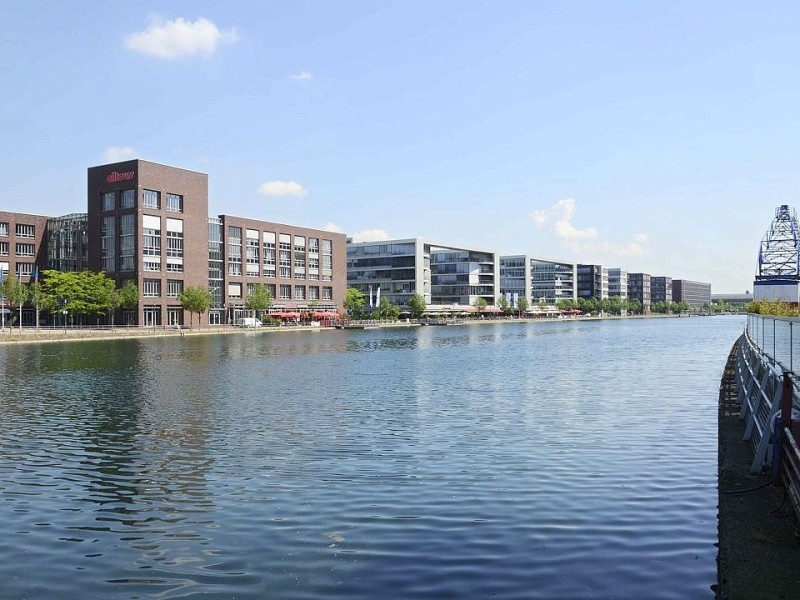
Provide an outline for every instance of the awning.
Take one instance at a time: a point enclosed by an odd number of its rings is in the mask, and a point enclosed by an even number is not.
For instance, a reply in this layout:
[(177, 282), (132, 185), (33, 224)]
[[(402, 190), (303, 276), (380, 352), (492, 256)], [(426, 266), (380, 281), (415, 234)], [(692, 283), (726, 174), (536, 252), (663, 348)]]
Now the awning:
[(334, 312), (317, 312), (313, 313), (314, 318), (325, 319), (330, 319), (339, 318), (339, 314)]

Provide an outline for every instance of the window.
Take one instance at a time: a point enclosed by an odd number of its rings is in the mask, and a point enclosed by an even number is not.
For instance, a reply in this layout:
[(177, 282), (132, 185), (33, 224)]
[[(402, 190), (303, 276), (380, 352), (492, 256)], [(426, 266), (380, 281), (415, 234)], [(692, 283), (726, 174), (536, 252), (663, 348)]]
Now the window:
[(284, 250), (291, 250), (291, 236), (288, 234), (280, 234), (279, 243), (279, 249)]
[(319, 242), (318, 238), (308, 238), (308, 251), (312, 253), (318, 253), (319, 246)]
[(237, 276), (242, 276), (242, 266), (241, 262), (228, 262), (228, 275)]
[(167, 272), (178, 273), (182, 273), (183, 271), (183, 264), (179, 264), (171, 263), (168, 262), (166, 269)]
[(143, 254), (145, 257), (149, 256), (161, 258), (161, 223), (159, 217), (150, 215), (143, 215)]
[(332, 300), (332, 287), (323, 287), (322, 290), (322, 299), (325, 300)]
[(167, 193), (166, 198), (166, 210), (172, 212), (183, 212), (183, 196), (175, 194)]
[(228, 283), (228, 296), (232, 298), (242, 298), (242, 283)]
[(16, 263), (16, 273), (17, 277), (30, 276), (33, 274), (34, 267), (34, 263)]
[(9, 254), (9, 243), (7, 242), (0, 242), (0, 256), (8, 256)]
[(135, 190), (129, 189), (131, 190), (123, 190), (121, 193), (121, 200), (120, 204), (121, 208), (133, 208), (135, 204)]
[(182, 258), (184, 254), (183, 249), (183, 232), (169, 231), (168, 229), (167, 234), (167, 252), (166, 250), (167, 257)]
[(106, 211), (115, 210), (115, 192), (106, 192), (101, 194), (101, 210)]
[(156, 271), (156, 272), (161, 270), (161, 265), (160, 260), (156, 260), (144, 258), (143, 263), (143, 270), (146, 271)]
[(30, 224), (17, 224), (15, 229), (17, 237), (28, 238), (35, 238), (35, 226)]
[(9, 224), (6, 222), (0, 222), (0, 236), (4, 237), (8, 237), (9, 233)]
[[(15, 248), (15, 252), (17, 256), (22, 256), (31, 257), (35, 256), (35, 245), (27, 243), (17, 243)], [(8, 243), (6, 243), (6, 254), (8, 254)]]
[(259, 233), (257, 230), (253, 230), (247, 229), (246, 251), (247, 275), (255, 277), (259, 276), (259, 266), (260, 262), (259, 249)]
[(120, 271), (130, 271), (134, 270), (135, 256), (135, 234), (136, 214), (124, 214), (120, 216)]
[(296, 285), (294, 289), (294, 298), (298, 300), (305, 300), (305, 286), (300, 285)]
[(115, 229), (116, 223), (115, 217), (110, 216), (108, 217), (103, 217), (101, 221), (101, 266), (102, 270), (108, 273), (114, 273), (116, 269)]
[(156, 279), (143, 279), (143, 297), (159, 297), (161, 294), (161, 281)]
[(286, 300), (291, 299), (291, 286), (289, 285), (280, 285), (280, 299), (282, 299)]
[(183, 291), (183, 285), (185, 283), (181, 280), (167, 280), (167, 296), (173, 298), (178, 298)]
[(310, 286), (308, 289), (308, 299), (313, 301), (314, 300), (319, 300), (320, 298), (320, 290), (318, 286)]
[(142, 205), (147, 208), (151, 208), (160, 209), (160, 192), (152, 190), (145, 189), (143, 192), (143, 201)]

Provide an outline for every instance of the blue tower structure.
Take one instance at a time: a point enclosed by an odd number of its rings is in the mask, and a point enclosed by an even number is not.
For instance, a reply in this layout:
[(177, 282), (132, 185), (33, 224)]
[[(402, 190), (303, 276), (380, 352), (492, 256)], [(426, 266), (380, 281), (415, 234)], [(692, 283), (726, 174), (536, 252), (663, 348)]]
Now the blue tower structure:
[(761, 242), (758, 258), (758, 266), (754, 282), (754, 300), (781, 300), (793, 303), (800, 303), (800, 231), (795, 210), (786, 205), (781, 205), (776, 209), (774, 218)]

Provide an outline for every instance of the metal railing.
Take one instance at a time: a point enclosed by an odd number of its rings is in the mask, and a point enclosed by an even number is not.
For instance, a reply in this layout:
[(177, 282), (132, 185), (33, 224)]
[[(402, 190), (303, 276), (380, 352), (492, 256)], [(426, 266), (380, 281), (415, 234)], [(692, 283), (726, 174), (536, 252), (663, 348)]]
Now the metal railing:
[(793, 328), (800, 320), (787, 318), (748, 315), (747, 329), (739, 340), (735, 374), (737, 391), (741, 406), (739, 418), (745, 422), (743, 440), (751, 442), (754, 454), (750, 472), (755, 474), (770, 468), (781, 480), (796, 514), (800, 518), (800, 418), (800, 389), (798, 377), (791, 369), (795, 353)]
[[(774, 363), (789, 371), (794, 371), (794, 357), (797, 356), (800, 366), (800, 318), (783, 317), (748, 314), (747, 319), (746, 331), (752, 343), (771, 358)], [(794, 329), (798, 330), (795, 334)]]

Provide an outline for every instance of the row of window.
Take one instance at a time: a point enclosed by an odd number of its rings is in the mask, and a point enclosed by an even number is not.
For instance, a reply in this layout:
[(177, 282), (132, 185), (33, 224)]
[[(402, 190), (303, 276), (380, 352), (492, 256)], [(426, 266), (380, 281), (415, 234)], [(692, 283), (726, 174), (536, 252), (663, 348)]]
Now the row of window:
[[(142, 193), (142, 206), (148, 208), (161, 209), (161, 192), (154, 190), (149, 190), (145, 189)], [(183, 196), (178, 194), (166, 193), (166, 200), (165, 209), (170, 212), (183, 212)], [(117, 192), (113, 191), (101, 193), (101, 211), (111, 211), (117, 209)], [(123, 190), (119, 192), (119, 209), (135, 208), (135, 190), (130, 189), (128, 190)]]
[[(284, 300), (306, 300), (313, 301), (318, 300), (331, 301), (333, 296), (332, 287), (326, 286), (321, 287), (317, 286), (293, 285), (295, 286), (282, 284), (278, 286), (274, 284), (267, 284), (267, 288), (271, 294), (273, 298)], [(231, 298), (242, 298), (243, 285), (240, 283), (228, 283), (228, 296)], [(256, 284), (248, 283), (246, 288), (248, 296), (253, 293)]]
[[(17, 262), (15, 267), (16, 277), (29, 277), (33, 275), (35, 267), (35, 263), (29, 263)], [(11, 265), (7, 262), (0, 262), (0, 269), (4, 278), (7, 276)]]
[[(27, 243), (15, 243), (15, 252), (16, 256), (31, 257), (35, 257), (35, 245)], [(8, 256), (10, 247), (8, 242), (0, 242), (0, 256)]]
[[(35, 225), (19, 223), (15, 225), (15, 233), (17, 237), (26, 238), (35, 238)], [(0, 222), (0, 237), (9, 237), (9, 222)]]

